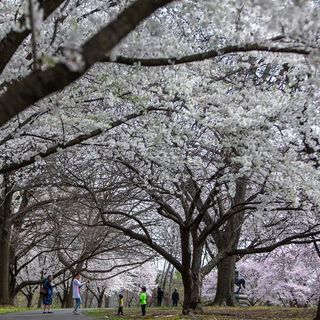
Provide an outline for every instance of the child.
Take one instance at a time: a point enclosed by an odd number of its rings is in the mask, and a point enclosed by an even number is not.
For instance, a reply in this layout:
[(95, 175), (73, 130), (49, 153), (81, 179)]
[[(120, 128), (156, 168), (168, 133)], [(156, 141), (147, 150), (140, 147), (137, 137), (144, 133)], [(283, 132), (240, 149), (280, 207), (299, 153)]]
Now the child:
[(139, 296), (140, 304), (141, 306), (142, 316), (145, 316), (146, 312), (147, 299), (146, 288), (147, 287), (142, 287), (141, 290), (141, 292)]
[(119, 306), (117, 315), (123, 315), (123, 310), (124, 302), (123, 295), (121, 294), (119, 294)]

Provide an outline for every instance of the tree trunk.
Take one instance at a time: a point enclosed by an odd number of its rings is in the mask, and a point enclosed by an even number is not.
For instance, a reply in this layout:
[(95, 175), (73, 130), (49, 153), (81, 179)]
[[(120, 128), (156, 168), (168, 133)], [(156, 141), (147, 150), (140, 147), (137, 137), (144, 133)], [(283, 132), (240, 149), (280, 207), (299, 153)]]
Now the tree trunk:
[(104, 303), (105, 307), (105, 308), (109, 308), (110, 297), (108, 296), (106, 296), (105, 301), (105, 305)]
[(85, 287), (84, 300), (84, 307), (87, 308), (88, 306), (88, 299), (89, 291), (88, 286)]
[(183, 314), (189, 314), (190, 312), (195, 313), (201, 313), (203, 312), (201, 302), (201, 298), (200, 294), (201, 288), (201, 284), (198, 277), (192, 276), (190, 271), (186, 274), (182, 274), (182, 278), (184, 287), (184, 293), (183, 310)]
[(41, 308), (42, 304), (42, 297), (39, 293), (39, 295), (37, 303), (37, 308)]
[[(190, 232), (190, 229), (180, 227), (181, 246), (182, 256), (182, 267), (181, 274), (183, 282), (184, 291), (183, 314), (196, 313), (201, 313), (203, 312), (201, 304), (201, 286), (202, 282), (201, 269), (201, 260), (203, 248), (203, 244), (197, 241), (197, 230), (195, 229)], [(192, 234), (192, 240), (193, 242), (191, 247), (190, 240)]]
[(171, 304), (171, 295), (173, 291), (172, 286), (173, 282), (173, 278), (175, 269), (174, 266), (171, 266), (170, 276), (169, 278), (168, 291), (167, 289), (168, 294), (164, 296), (165, 301), (165, 305), (170, 306)]
[(97, 304), (98, 309), (99, 308), (102, 308), (104, 293), (104, 289), (99, 295), (97, 301), (98, 306)]
[(30, 292), (29, 292), (26, 297), (27, 299), (27, 306), (29, 309), (32, 305), (33, 294)]
[(10, 234), (8, 230), (4, 230), (3, 226), (1, 226), (0, 237), (0, 250), (1, 254), (0, 265), (0, 305), (6, 305), (10, 304), (9, 291), (9, 267), (10, 245)]
[(313, 319), (316, 320), (320, 320), (320, 298), (319, 296), (318, 304), (317, 313), (315, 318)]
[(10, 220), (11, 210), (11, 200), (12, 196), (11, 187), (9, 184), (9, 178), (7, 174), (4, 174), (3, 179), (4, 187), (4, 191), (2, 195), (0, 195), (0, 204), (1, 202), (0, 211), (0, 251), (1, 255), (0, 264), (0, 305), (8, 305), (13, 303), (12, 299), (10, 299), (10, 292), (9, 287), (10, 275), (9, 271), (10, 261), (10, 250), (11, 228)]
[[(225, 258), (217, 264), (218, 270), (218, 276), (216, 296), (214, 302), (215, 305), (235, 306), (234, 288), (235, 272), (236, 256), (230, 256)], [(245, 213), (240, 211), (229, 219), (224, 229), (215, 233), (213, 236), (214, 237), (219, 253), (227, 248), (232, 249), (237, 249), (239, 241)], [(237, 206), (237, 210), (239, 210), (244, 206), (242, 205), (245, 201), (245, 198), (247, 186), (247, 180), (239, 177), (236, 182), (236, 191), (234, 199), (234, 206)]]
[(68, 291), (66, 297), (66, 308), (72, 308), (73, 306), (72, 290), (72, 285), (70, 285), (70, 288), (69, 286)]
[(214, 304), (218, 305), (229, 306), (234, 306), (235, 304), (234, 290), (235, 268), (236, 259), (235, 255), (230, 257), (227, 257), (221, 261), (218, 265), (218, 274), (217, 289)]

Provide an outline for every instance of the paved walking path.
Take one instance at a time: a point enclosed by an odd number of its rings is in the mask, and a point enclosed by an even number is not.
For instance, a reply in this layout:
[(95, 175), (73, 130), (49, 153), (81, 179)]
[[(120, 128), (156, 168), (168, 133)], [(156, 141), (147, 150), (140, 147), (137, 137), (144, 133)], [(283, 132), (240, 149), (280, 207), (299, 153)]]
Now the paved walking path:
[(13, 313), (2, 315), (0, 315), (0, 320), (34, 320), (32, 319), (39, 320), (70, 320), (74, 319), (85, 320), (93, 319), (82, 314), (78, 315), (74, 315), (72, 312), (72, 309), (62, 309), (60, 310), (53, 310), (53, 314), (44, 314), (40, 310), (24, 312), (17, 313)]

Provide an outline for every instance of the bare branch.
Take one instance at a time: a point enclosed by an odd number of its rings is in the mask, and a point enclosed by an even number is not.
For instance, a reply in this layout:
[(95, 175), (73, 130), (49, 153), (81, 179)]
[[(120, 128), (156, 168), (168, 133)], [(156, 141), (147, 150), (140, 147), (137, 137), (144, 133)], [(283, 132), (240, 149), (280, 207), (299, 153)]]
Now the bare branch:
[(288, 47), (283, 47), (264, 45), (265, 44), (252, 43), (254, 44), (249, 44), (228, 46), (217, 50), (210, 50), (203, 52), (189, 55), (178, 58), (174, 57), (166, 58), (135, 58), (120, 56), (112, 59), (109, 57), (104, 58), (103, 62), (109, 62), (127, 65), (133, 65), (137, 64), (141, 66), (151, 67), (168, 66), (187, 63), (198, 62), (229, 54), (236, 53), (240, 53), (256, 51), (263, 51), (273, 53), (281, 53), (296, 54), (300, 55), (307, 56), (311, 53), (311, 50), (306, 49), (302, 48)]

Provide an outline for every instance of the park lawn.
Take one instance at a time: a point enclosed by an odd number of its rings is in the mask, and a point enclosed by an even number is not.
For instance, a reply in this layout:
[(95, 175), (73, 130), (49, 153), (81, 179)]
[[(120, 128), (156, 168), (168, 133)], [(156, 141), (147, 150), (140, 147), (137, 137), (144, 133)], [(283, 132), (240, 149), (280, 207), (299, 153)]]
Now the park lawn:
[(0, 306), (0, 314), (3, 314), (17, 312), (21, 312), (26, 311), (35, 310), (35, 308), (19, 307), (11, 306)]
[(126, 319), (130, 320), (141, 319), (152, 320), (150, 319), (165, 320), (245, 320), (267, 320), (271, 319), (292, 320), (312, 320), (315, 316), (316, 312), (316, 308), (295, 308), (273, 307), (238, 307), (234, 308), (226, 307), (204, 307), (204, 314), (198, 315), (185, 316), (181, 314), (181, 309), (175, 309), (162, 307), (160, 308), (147, 308), (147, 314), (145, 317), (141, 317), (139, 308), (124, 308), (124, 316), (116, 316), (116, 309), (102, 309), (89, 311), (87, 315), (94, 317), (99, 320), (115, 320)]

